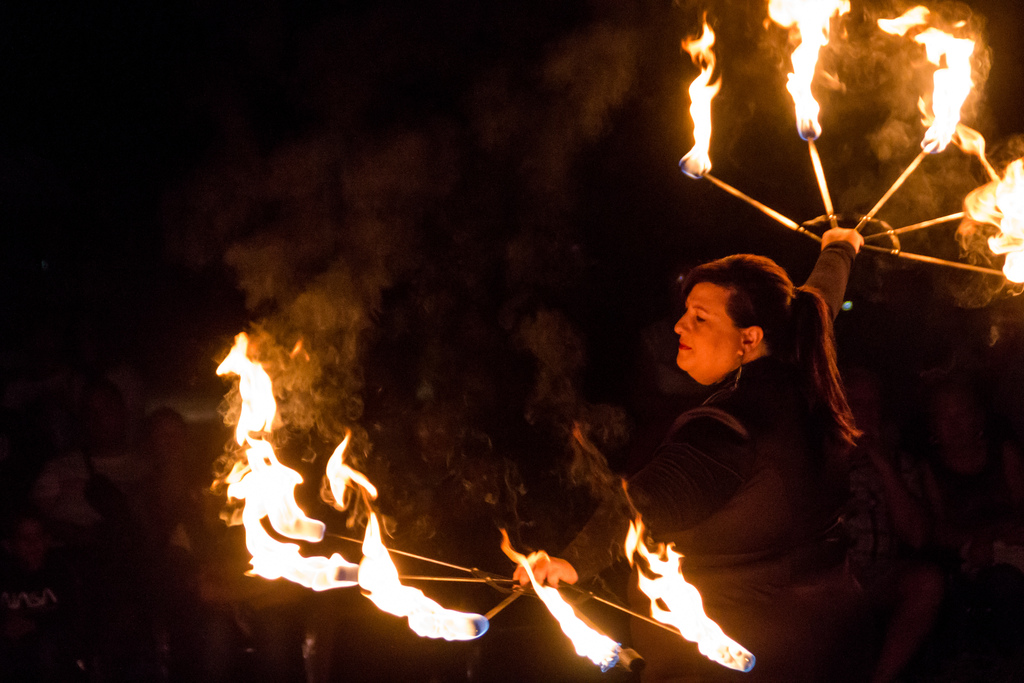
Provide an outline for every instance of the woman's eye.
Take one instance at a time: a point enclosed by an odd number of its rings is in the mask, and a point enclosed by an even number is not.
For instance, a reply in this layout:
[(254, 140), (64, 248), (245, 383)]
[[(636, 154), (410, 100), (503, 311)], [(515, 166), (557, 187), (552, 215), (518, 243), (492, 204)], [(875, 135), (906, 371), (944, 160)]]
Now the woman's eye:
[(705, 320), (703, 317), (699, 316), (695, 316), (696, 323), (697, 322), (703, 323)]

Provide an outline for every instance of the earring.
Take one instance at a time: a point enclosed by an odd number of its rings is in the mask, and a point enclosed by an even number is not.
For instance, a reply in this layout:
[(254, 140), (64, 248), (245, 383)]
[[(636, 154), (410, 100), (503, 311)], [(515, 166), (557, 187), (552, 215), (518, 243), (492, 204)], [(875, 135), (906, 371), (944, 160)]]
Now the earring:
[(738, 368), (737, 368), (732, 387), (734, 389), (736, 389), (742, 372), (742, 361)]

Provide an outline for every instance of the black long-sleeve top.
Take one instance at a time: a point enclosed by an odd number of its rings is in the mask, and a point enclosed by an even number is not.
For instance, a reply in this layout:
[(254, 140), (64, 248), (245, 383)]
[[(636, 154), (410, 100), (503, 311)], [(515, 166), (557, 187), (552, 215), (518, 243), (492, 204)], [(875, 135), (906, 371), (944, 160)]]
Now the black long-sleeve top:
[[(629, 498), (657, 541), (674, 543), (686, 557), (688, 571), (717, 567), (733, 567), (771, 562), (790, 557), (803, 564), (820, 562), (810, 556), (835, 525), (847, 488), (839, 453), (830, 452), (822, 437), (823, 428), (807, 408), (796, 369), (769, 355), (743, 365), (738, 380), (731, 374), (704, 405), (682, 414), (647, 464), (628, 480)], [(622, 501), (602, 505), (570, 546), (562, 554), (584, 579), (601, 571), (621, 553), (621, 545), (631, 513)], [(820, 291), (835, 318), (840, 307), (855, 253), (851, 244), (836, 241), (823, 250), (806, 284)]]

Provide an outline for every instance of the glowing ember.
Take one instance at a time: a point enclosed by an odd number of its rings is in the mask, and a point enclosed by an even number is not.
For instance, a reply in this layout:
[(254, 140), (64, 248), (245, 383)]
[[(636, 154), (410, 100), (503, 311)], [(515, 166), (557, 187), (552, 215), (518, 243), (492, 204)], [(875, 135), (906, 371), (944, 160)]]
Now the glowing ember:
[(720, 79), (711, 84), (711, 79), (715, 66), (715, 56), (713, 50), (715, 34), (704, 19), (701, 37), (683, 43), (683, 49), (689, 53), (694, 63), (701, 68), (701, 73), (694, 79), (689, 88), (690, 101), (690, 115), (694, 125), (694, 147), (680, 160), (680, 168), (691, 177), (700, 178), (711, 170), (711, 162), (709, 156), (709, 148), (712, 129), (711, 118), (711, 102), (720, 89)]
[[(934, 85), (930, 110), (922, 98), (920, 104), (928, 127), (922, 143), (922, 149), (932, 153), (943, 151), (950, 142), (956, 130), (960, 117), (960, 110), (972, 87), (971, 59), (976, 42), (966, 38), (958, 38), (935, 27), (928, 27), (916, 34), (914, 40), (925, 47), (928, 61), (937, 67), (933, 77)], [(897, 19), (877, 21), (883, 31), (895, 35), (907, 35), (911, 30), (927, 25), (931, 15), (928, 9), (918, 5)], [(960, 22), (955, 27), (962, 28), (966, 23)]]
[(1006, 255), (1003, 271), (1008, 280), (1017, 283), (1024, 283), (1024, 159), (1018, 159), (1008, 166), (1003, 178), (989, 183), (971, 192), (964, 200), (965, 213), (972, 220), (993, 225), (1000, 229), (999, 234), (989, 238), (988, 244), (993, 253)]
[(584, 623), (576, 614), (572, 607), (562, 597), (556, 588), (541, 585), (536, 581), (531, 568), (531, 562), (541, 555), (543, 551), (534, 552), (528, 557), (514, 550), (506, 532), (501, 530), (503, 539), (501, 547), (507, 556), (526, 570), (535, 591), (561, 626), (562, 630), (572, 642), (577, 654), (588, 658), (605, 672), (617, 663), (621, 649), (620, 645), (607, 636), (596, 631)]
[(815, 73), (820, 50), (828, 43), (832, 17), (848, 13), (850, 9), (849, 0), (770, 0), (768, 10), (771, 20), (783, 27), (789, 29), (790, 41), (796, 45), (792, 55), (793, 72), (788, 76), (787, 87), (795, 103), (798, 132), (804, 140), (818, 139), (822, 131), (818, 121), (819, 107), (811, 92), (811, 86)]
[(720, 627), (704, 613), (701, 596), (695, 587), (686, 582), (679, 568), (681, 556), (671, 545), (667, 547), (660, 543), (657, 552), (650, 551), (642, 540), (644, 528), (639, 517), (635, 523), (631, 523), (625, 544), (626, 555), (632, 565), (635, 553), (639, 553), (649, 565), (649, 570), (641, 569), (639, 573), (639, 587), (651, 600), (651, 613), (654, 618), (677, 629), (684, 638), (696, 643), (700, 652), (710, 660), (728, 668), (745, 672), (750, 671), (755, 663), (754, 655), (725, 635)]
[(482, 636), (488, 629), (488, 620), (481, 615), (445, 609), (416, 589), (401, 585), (398, 572), (381, 540), (379, 525), (376, 515), (371, 512), (362, 547), (364, 556), (360, 563), (358, 573), (359, 585), (380, 609), (396, 616), (407, 618), (410, 628), (420, 636), (450, 640), (470, 640)]

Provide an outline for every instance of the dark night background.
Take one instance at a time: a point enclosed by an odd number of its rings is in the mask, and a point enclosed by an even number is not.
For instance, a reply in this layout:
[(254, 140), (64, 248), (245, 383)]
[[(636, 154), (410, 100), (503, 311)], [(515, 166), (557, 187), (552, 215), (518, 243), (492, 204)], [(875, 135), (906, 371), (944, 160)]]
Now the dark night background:
[[(145, 387), (147, 406), (170, 404), (198, 424), (212, 422), (229, 384), (213, 374), (237, 331), (259, 329), (267, 358), (279, 358), (301, 337), (314, 359), (304, 370), (278, 363), (289, 380), (283, 411), (306, 436), (291, 443), (327, 445), (353, 427), (362, 464), (383, 489), (381, 504), (407, 545), (504, 573), (509, 568), (494, 548), (455, 548), (459, 525), (438, 529), (463, 505), (467, 535), (510, 524), (529, 548), (564, 544), (574, 521), (587, 510), (588, 471), (569, 435), (574, 422), (619, 469), (643, 438), (645, 345), (672, 355), (673, 284), (687, 265), (746, 250), (775, 258), (800, 282), (812, 267), (817, 246), (713, 187), (680, 174), (676, 163), (692, 144), (685, 87), (696, 73), (679, 41), (697, 32), (703, 6), (716, 32), (724, 87), (714, 103), (713, 174), (800, 222), (823, 213), (804, 143), (796, 135), (788, 92), (785, 35), (764, 28), (761, 4), (736, 0), (622, 3), (614, 0), (379, 2), (58, 2), (41, 0), (0, 4), (0, 326), (0, 385), (24, 377), (43, 354), (58, 349), (67, 363), (98, 373), (129, 366)], [(1008, 339), (1024, 324), (1024, 303), (994, 278), (863, 254), (847, 293), (854, 305), (836, 323), (842, 360), (905, 379), (987, 348), (995, 328)], [(909, 49), (870, 30), (876, 15), (905, 10), (903, 4), (854, 2), (844, 41), (824, 58), (847, 91), (819, 90), (824, 132), (818, 144), (838, 211), (865, 212), (915, 154), (921, 133), (915, 101), (930, 78)], [(998, 167), (1021, 155), (1024, 116), (1018, 5), (1008, 0), (970, 2), (987, 51), (987, 78), (964, 120), (984, 134)], [(966, 192), (985, 181), (979, 164), (952, 148), (927, 161), (879, 215), (895, 227), (957, 211)], [(949, 225), (904, 240), (906, 250), (962, 258)]]

